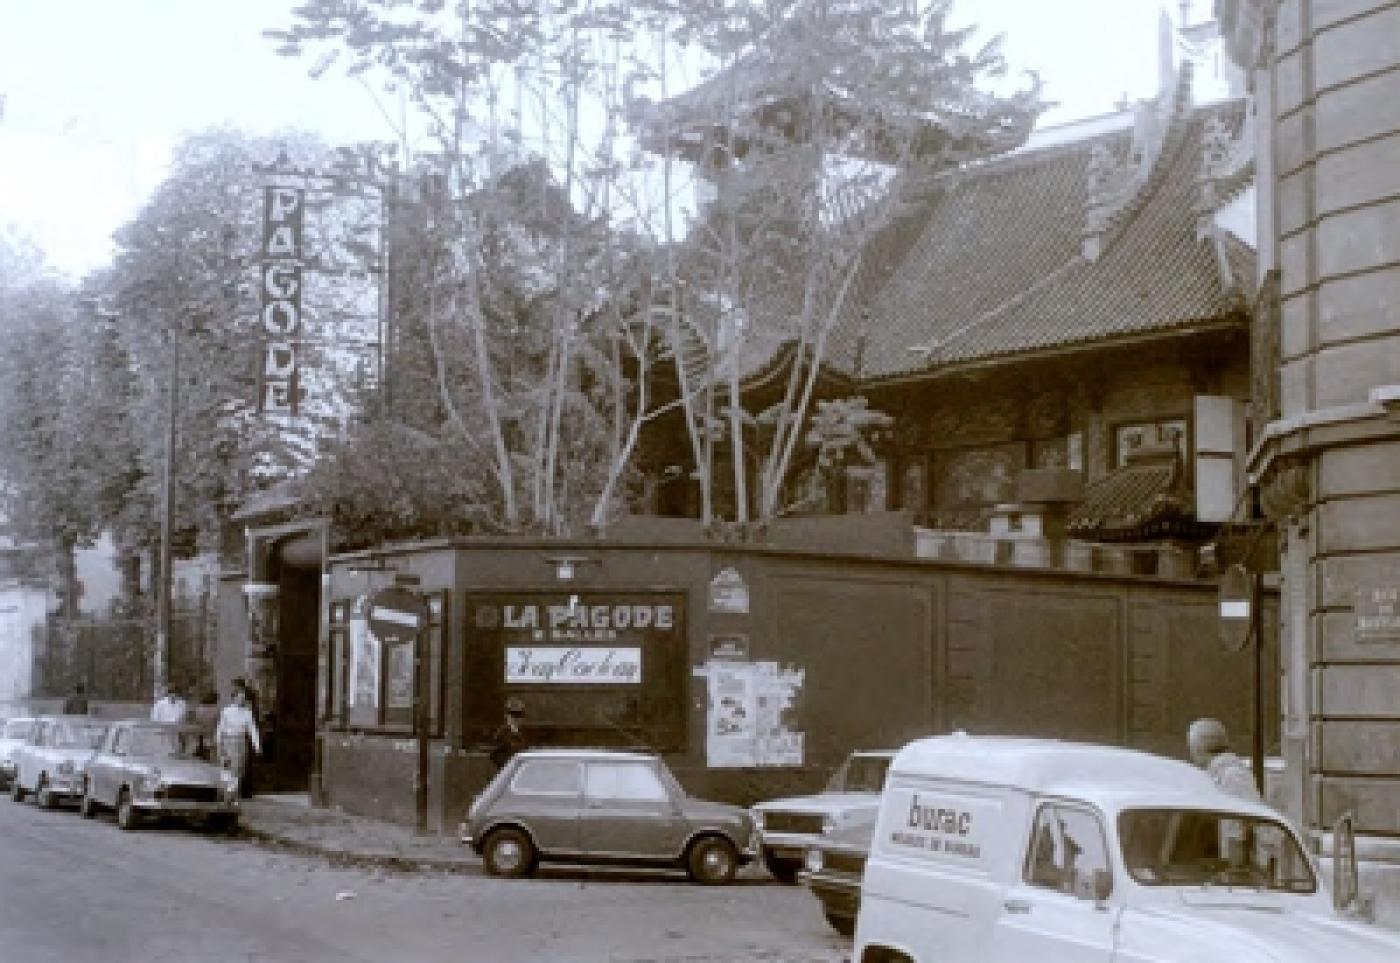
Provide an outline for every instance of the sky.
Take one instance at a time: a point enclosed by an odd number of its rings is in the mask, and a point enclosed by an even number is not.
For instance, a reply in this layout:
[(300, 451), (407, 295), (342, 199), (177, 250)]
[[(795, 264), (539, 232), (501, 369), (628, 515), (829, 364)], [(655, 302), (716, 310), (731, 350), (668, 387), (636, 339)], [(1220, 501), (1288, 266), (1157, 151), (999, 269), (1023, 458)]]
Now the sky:
[[(135, 215), (164, 174), (171, 148), (185, 134), (224, 124), (261, 135), (294, 128), (313, 130), (332, 142), (392, 138), (392, 132), (363, 85), (332, 71), (316, 80), (308, 76), (306, 63), (278, 56), (260, 30), (288, 24), (292, 0), (0, 0), (0, 222), (32, 237), (57, 267), (76, 276), (110, 261), (112, 231)], [(1005, 33), (1005, 53), (1014, 71), (1036, 69), (1044, 80), (1047, 98), (1060, 104), (1042, 119), (1042, 126), (1109, 112), (1120, 98), (1142, 99), (1155, 92), (1157, 20), (1163, 0), (955, 0), (954, 23), (976, 23), (984, 34)], [(1208, 12), (1209, 0), (1195, 0), (1198, 13)], [(1174, 14), (1180, 3), (1164, 0)]]

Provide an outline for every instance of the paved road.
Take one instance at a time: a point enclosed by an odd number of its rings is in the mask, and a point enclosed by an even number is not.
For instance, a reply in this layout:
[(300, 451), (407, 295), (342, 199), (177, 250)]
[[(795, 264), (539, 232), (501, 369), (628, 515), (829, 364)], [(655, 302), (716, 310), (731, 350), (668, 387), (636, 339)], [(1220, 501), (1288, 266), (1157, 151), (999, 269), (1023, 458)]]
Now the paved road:
[(49, 812), (0, 798), (0, 959), (8, 963), (122, 963), (280, 961), (291, 963), (415, 961), (685, 961), (760, 961), (788, 963), (844, 960), (849, 946), (829, 931), (807, 892), (764, 882), (717, 888), (698, 887), (675, 877), (550, 871), (542, 879), (509, 881), (474, 875), (394, 874), (329, 867), (319, 860), (266, 850), (244, 840), (207, 837), (176, 828), (153, 828), (122, 834), (107, 818), (88, 823), (72, 812)]

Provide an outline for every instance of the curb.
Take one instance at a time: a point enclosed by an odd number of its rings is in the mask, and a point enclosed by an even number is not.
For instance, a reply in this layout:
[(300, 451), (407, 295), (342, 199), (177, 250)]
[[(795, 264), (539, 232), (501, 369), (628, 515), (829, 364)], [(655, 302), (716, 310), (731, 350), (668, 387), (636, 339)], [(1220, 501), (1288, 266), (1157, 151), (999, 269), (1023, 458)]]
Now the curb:
[(479, 863), (468, 858), (432, 857), (417, 857), (391, 853), (353, 852), (337, 849), (241, 823), (237, 837), (289, 852), (322, 858), (335, 867), (385, 869), (401, 873), (438, 872), (465, 875), (479, 874)]

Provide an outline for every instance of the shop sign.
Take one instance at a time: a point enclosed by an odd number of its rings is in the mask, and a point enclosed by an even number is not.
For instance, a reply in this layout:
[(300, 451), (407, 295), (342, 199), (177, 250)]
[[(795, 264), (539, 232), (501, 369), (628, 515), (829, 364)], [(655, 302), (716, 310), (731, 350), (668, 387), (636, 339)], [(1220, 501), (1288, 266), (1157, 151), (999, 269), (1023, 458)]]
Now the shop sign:
[(508, 635), (524, 637), (532, 642), (612, 642), (638, 632), (673, 632), (676, 627), (676, 607), (669, 603), (604, 600), (574, 593), (564, 599), (546, 601), (511, 601), (500, 604), (483, 603), (476, 608), (475, 621), (478, 628), (504, 630)]
[(1355, 638), (1358, 643), (1400, 642), (1400, 587), (1372, 587), (1358, 589), (1355, 605)]
[(615, 591), (573, 592), (520, 590), (469, 596), (466, 601), (470, 649), (491, 660), (505, 685), (550, 686), (564, 692), (569, 687), (637, 687), (647, 689), (647, 698), (667, 690), (672, 672), (686, 657), (684, 595), (676, 592)]
[(506, 684), (586, 684), (633, 685), (642, 682), (641, 649), (636, 647), (614, 647), (513, 646), (505, 649)]
[(732, 566), (723, 569), (714, 576), (709, 585), (709, 610), (715, 613), (748, 614), (750, 610), (748, 588), (741, 574)]
[(711, 634), (709, 638), (709, 655), (711, 660), (732, 661), (748, 661), (750, 652), (749, 637), (745, 634)]
[(265, 189), (261, 255), (260, 314), (262, 334), (260, 347), (258, 408), (265, 414), (296, 414), (298, 399), (298, 371), (297, 342), (302, 328), (302, 259), (305, 191), (297, 188), (269, 187)]

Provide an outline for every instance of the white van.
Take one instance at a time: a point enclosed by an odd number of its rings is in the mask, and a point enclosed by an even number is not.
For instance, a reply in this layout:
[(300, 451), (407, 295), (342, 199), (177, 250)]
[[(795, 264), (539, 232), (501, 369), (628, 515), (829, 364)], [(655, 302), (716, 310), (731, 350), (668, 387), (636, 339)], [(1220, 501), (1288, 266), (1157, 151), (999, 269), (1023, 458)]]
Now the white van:
[(912, 742), (893, 759), (864, 875), (853, 960), (857, 963), (1067, 963), (1173, 961), (1330, 961), (1400, 961), (1400, 936), (1341, 916), (1333, 907), (1314, 862), (1275, 810), (1222, 793), (1204, 772), (1187, 764), (1131, 750), (1058, 742), (955, 734)]

